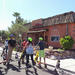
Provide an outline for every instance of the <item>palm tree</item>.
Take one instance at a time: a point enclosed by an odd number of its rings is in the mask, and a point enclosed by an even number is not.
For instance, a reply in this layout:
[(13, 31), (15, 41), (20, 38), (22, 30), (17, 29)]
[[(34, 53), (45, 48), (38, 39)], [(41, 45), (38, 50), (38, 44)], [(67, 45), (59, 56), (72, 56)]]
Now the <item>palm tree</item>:
[(14, 12), (13, 16), (16, 17), (16, 21), (17, 19), (20, 15), (20, 13), (16, 12)]

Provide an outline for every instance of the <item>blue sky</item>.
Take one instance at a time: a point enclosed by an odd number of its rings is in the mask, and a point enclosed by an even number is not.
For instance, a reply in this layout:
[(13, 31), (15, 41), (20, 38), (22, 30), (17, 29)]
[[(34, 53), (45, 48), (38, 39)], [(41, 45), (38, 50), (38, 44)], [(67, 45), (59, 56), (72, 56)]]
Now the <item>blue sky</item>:
[(7, 30), (9, 26), (10, 28), (11, 24), (11, 21), (14, 21), (15, 19), (12, 14), (15, 12), (19, 12), (21, 17), (25, 19), (26, 20), (30, 21), (35, 20), (41, 18), (46, 18), (60, 14), (71, 11), (74, 11), (75, 13), (75, 0), (0, 0), (0, 30)]

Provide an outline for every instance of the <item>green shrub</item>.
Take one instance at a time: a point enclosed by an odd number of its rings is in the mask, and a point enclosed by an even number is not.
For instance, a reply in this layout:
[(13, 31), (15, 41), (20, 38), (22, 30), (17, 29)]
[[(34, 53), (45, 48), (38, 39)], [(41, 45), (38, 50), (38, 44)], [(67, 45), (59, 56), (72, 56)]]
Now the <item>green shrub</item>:
[(64, 50), (65, 49), (71, 49), (73, 46), (74, 42), (73, 38), (69, 36), (65, 36), (65, 37), (60, 39), (60, 43)]

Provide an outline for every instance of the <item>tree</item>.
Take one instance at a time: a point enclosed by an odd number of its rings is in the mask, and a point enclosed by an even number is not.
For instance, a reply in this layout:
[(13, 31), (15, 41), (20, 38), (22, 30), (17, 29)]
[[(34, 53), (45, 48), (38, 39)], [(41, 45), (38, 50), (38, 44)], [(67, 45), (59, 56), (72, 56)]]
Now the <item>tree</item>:
[(16, 19), (19, 17), (20, 13), (16, 12), (14, 12), (13, 16), (17, 18)]
[(3, 42), (7, 39), (9, 35), (7, 34), (9, 34), (8, 31), (6, 31), (2, 30), (1, 32), (0, 30), (0, 40), (4, 41)]
[(60, 43), (63, 48), (66, 49), (71, 49), (73, 47), (74, 41), (72, 37), (70, 36), (65, 36), (65, 37), (60, 39)]
[(16, 17), (15, 21), (12, 21), (12, 26), (8, 28), (9, 32), (13, 34), (15, 34), (16, 38), (20, 37), (19, 36), (20, 33), (21, 35), (29, 29), (30, 28), (25, 27), (24, 24), (27, 23), (27, 20), (25, 20), (22, 18), (21, 18), (19, 13), (18, 12), (14, 12), (13, 16)]

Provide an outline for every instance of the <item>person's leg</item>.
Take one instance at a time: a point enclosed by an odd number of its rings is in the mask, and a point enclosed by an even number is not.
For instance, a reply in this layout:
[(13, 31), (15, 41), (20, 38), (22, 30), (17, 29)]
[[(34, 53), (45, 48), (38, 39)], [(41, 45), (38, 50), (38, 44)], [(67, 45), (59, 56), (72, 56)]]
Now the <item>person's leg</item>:
[(13, 49), (13, 47), (9, 46), (8, 49), (7, 60), (7, 62), (9, 62), (11, 58)]
[(45, 59), (45, 55), (44, 50), (41, 50), (41, 58), (42, 56), (44, 60), (44, 64), (46, 68), (46, 64), (45, 61), (46, 63)]
[(42, 51), (41, 49), (39, 52), (40, 63), (41, 63)]
[(24, 64), (24, 55), (23, 53), (22, 60), (22, 64)]
[(41, 62), (41, 56), (40, 58), (40, 64)]
[(44, 62), (45, 65), (45, 55), (44, 50), (42, 50), (41, 55), (42, 58), (43, 56)]
[(29, 54), (26, 54), (26, 66), (28, 66), (29, 62)]
[(24, 64), (24, 60), (26, 53), (26, 51), (23, 52), (22, 60), (22, 64)]
[(44, 65), (46, 61), (45, 58), (44, 56), (44, 58)]
[(22, 52), (20, 59), (18, 61), (19, 68), (21, 67), (21, 63), (20, 63), (22, 59), (22, 64), (24, 64), (23, 57), (24, 59), (24, 52)]
[(31, 54), (31, 56), (32, 64), (35, 65), (35, 63), (33, 59), (33, 54)]
[(9, 46), (4, 47), (6, 48), (6, 52), (7, 54), (8, 47)]
[(40, 68), (41, 66), (41, 50), (39, 50), (39, 59), (40, 61), (38, 63)]
[(44, 49), (42, 52), (42, 56), (44, 60), (44, 64), (45, 68), (47, 68), (45, 56)]
[(8, 46), (8, 51), (6, 60), (7, 66), (7, 70), (9, 67), (9, 65), (12, 54), (13, 48), (14, 47)]

